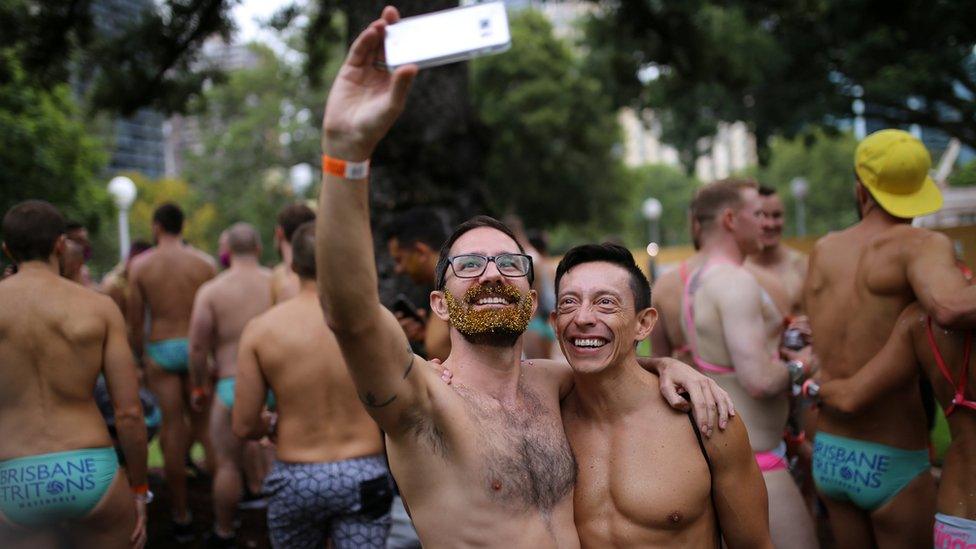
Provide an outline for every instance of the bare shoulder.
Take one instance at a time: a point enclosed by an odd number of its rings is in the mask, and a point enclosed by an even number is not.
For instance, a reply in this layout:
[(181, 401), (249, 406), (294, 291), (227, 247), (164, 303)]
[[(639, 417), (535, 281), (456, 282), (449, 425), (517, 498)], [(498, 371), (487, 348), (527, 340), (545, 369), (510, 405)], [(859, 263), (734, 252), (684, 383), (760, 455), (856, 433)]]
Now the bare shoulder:
[(525, 378), (533, 388), (545, 390), (547, 393), (552, 392), (562, 396), (567, 392), (572, 383), (573, 373), (569, 364), (563, 361), (544, 359), (534, 359), (523, 361), (522, 366)]
[(710, 460), (719, 464), (726, 460), (733, 460), (742, 455), (747, 455), (751, 458), (753, 453), (746, 429), (739, 416), (731, 416), (725, 429), (716, 429), (710, 437), (702, 439)]
[(208, 266), (216, 270), (217, 264), (213, 257), (209, 254), (193, 246), (188, 244), (184, 248), (188, 253)]
[(753, 286), (758, 288), (759, 284), (755, 276), (752, 271), (743, 265), (736, 265), (729, 263), (724, 263), (713, 266), (704, 278), (703, 286), (719, 286), (725, 289), (733, 287), (737, 290), (744, 286), (747, 287)]

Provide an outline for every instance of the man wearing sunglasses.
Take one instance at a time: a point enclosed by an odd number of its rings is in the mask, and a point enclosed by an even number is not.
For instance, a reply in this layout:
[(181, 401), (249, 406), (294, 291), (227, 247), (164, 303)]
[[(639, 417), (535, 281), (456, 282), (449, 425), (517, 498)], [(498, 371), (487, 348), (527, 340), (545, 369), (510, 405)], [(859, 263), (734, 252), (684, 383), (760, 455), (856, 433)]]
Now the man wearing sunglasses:
[[(357, 38), (330, 91), (323, 126), (323, 181), (316, 237), (319, 292), (327, 322), (335, 334), (361, 400), (386, 434), (390, 464), (424, 546), (579, 547), (579, 538), (574, 524), (573, 497), (578, 468), (563, 429), (559, 403), (572, 387), (572, 373), (566, 365), (549, 361), (521, 362), (521, 336), (537, 306), (532, 265), (507, 225), (481, 215), (459, 226), (440, 250), (435, 291), (430, 293), (431, 313), (451, 322), (451, 353), (444, 365), (453, 372), (453, 384), (444, 384), (433, 369), (412, 353), (396, 318), (380, 304), (369, 223), (368, 192), (368, 158), (403, 109), (416, 66), (402, 67), (391, 74), (376, 67), (382, 60), (384, 28), (400, 19), (396, 10), (390, 7)], [(697, 404), (729, 410), (723, 392), (716, 403), (711, 383), (677, 363), (668, 363), (662, 378), (662, 391), (673, 405), (679, 400), (673, 377), (688, 390)]]

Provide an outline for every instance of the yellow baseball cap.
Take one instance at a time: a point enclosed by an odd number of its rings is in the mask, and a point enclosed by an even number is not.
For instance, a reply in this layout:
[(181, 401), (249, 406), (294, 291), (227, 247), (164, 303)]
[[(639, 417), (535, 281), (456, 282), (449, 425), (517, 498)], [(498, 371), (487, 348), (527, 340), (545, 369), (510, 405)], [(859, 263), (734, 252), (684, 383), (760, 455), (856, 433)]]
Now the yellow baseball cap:
[(931, 157), (924, 145), (908, 132), (895, 129), (884, 129), (871, 134), (858, 145), (855, 155), (855, 170), (859, 179), (885, 211), (899, 218), (913, 218), (938, 211), (943, 206), (943, 198), (937, 186), (928, 174), (931, 166)]

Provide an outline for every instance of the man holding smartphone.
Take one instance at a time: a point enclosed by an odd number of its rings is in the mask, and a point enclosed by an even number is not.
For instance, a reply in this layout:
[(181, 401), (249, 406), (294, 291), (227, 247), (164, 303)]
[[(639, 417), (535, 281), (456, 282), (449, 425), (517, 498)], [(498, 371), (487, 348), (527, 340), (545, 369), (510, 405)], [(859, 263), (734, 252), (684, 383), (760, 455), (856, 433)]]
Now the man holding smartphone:
[[(318, 287), (327, 323), (334, 333), (357, 390), (369, 414), (386, 433), (389, 461), (425, 546), (486, 545), (513, 547), (579, 547), (571, 499), (578, 469), (562, 425), (559, 401), (571, 389), (572, 375), (566, 365), (549, 361), (521, 362), (522, 335), (537, 305), (531, 261), (506, 225), (482, 215), (459, 226), (441, 249), (431, 312), (451, 322), (451, 355), (444, 365), (454, 372), (453, 385), (445, 385), (423, 359), (412, 354), (397, 320), (379, 301), (368, 210), (368, 159), (401, 112), (418, 67), (408, 64), (390, 74), (376, 67), (384, 61), (382, 40), (387, 26), (400, 20), (396, 9), (389, 7), (356, 39), (329, 93), (323, 124), (323, 180), (316, 238)], [(727, 412), (731, 402), (714, 384), (676, 362), (662, 362), (661, 392), (672, 406), (681, 406), (674, 381), (689, 390), (695, 405)], [(714, 420), (697, 417), (709, 431)]]

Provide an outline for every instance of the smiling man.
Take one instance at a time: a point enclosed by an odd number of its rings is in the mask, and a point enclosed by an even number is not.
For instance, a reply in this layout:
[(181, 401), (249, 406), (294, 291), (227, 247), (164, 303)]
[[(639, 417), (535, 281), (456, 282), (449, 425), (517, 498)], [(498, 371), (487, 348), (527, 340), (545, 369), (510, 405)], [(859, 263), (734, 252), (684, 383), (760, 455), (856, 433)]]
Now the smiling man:
[(627, 249), (613, 244), (589, 245), (572, 248), (561, 261), (556, 272), (557, 309), (552, 314), (560, 345), (574, 372), (575, 387), (562, 403), (564, 425), (573, 451), (581, 465), (575, 493), (575, 520), (583, 547), (720, 547), (722, 537), (728, 547), (770, 547), (766, 491), (742, 421), (732, 417), (726, 430), (704, 440), (690, 417), (670, 407), (660, 395), (657, 377), (645, 371), (637, 362), (636, 343), (649, 336), (658, 316), (650, 304), (650, 286)]
[(760, 185), (758, 191), (764, 216), (760, 241), (762, 247), (760, 251), (747, 257), (744, 265), (756, 278), (772, 298), (783, 315), (788, 316), (802, 314), (803, 284), (806, 276), (808, 260), (806, 255), (788, 246), (781, 241), (785, 224), (785, 209), (781, 198), (775, 189)]
[[(521, 361), (522, 335), (536, 307), (532, 263), (506, 225), (482, 215), (459, 226), (440, 250), (435, 289), (430, 295), (431, 312), (450, 323), (451, 353), (444, 366), (454, 372), (453, 385), (445, 385), (424, 360), (412, 353), (396, 317), (380, 304), (369, 219), (368, 159), (403, 109), (416, 66), (401, 67), (392, 73), (376, 68), (382, 57), (385, 28), (399, 19), (396, 9), (390, 7), (356, 39), (331, 88), (323, 123), (323, 180), (316, 236), (318, 288), (328, 326), (332, 329), (360, 397), (370, 415), (386, 433), (389, 462), (425, 547), (490, 546), (512, 548), (579, 547), (579, 539), (573, 520), (573, 489), (578, 469), (561, 422), (559, 400), (571, 389), (572, 377), (566, 365), (539, 360), (531, 368)], [(715, 406), (711, 383), (689, 371), (682, 383), (695, 398)], [(671, 398), (681, 399), (664, 377), (685, 367), (673, 361), (660, 382)]]

